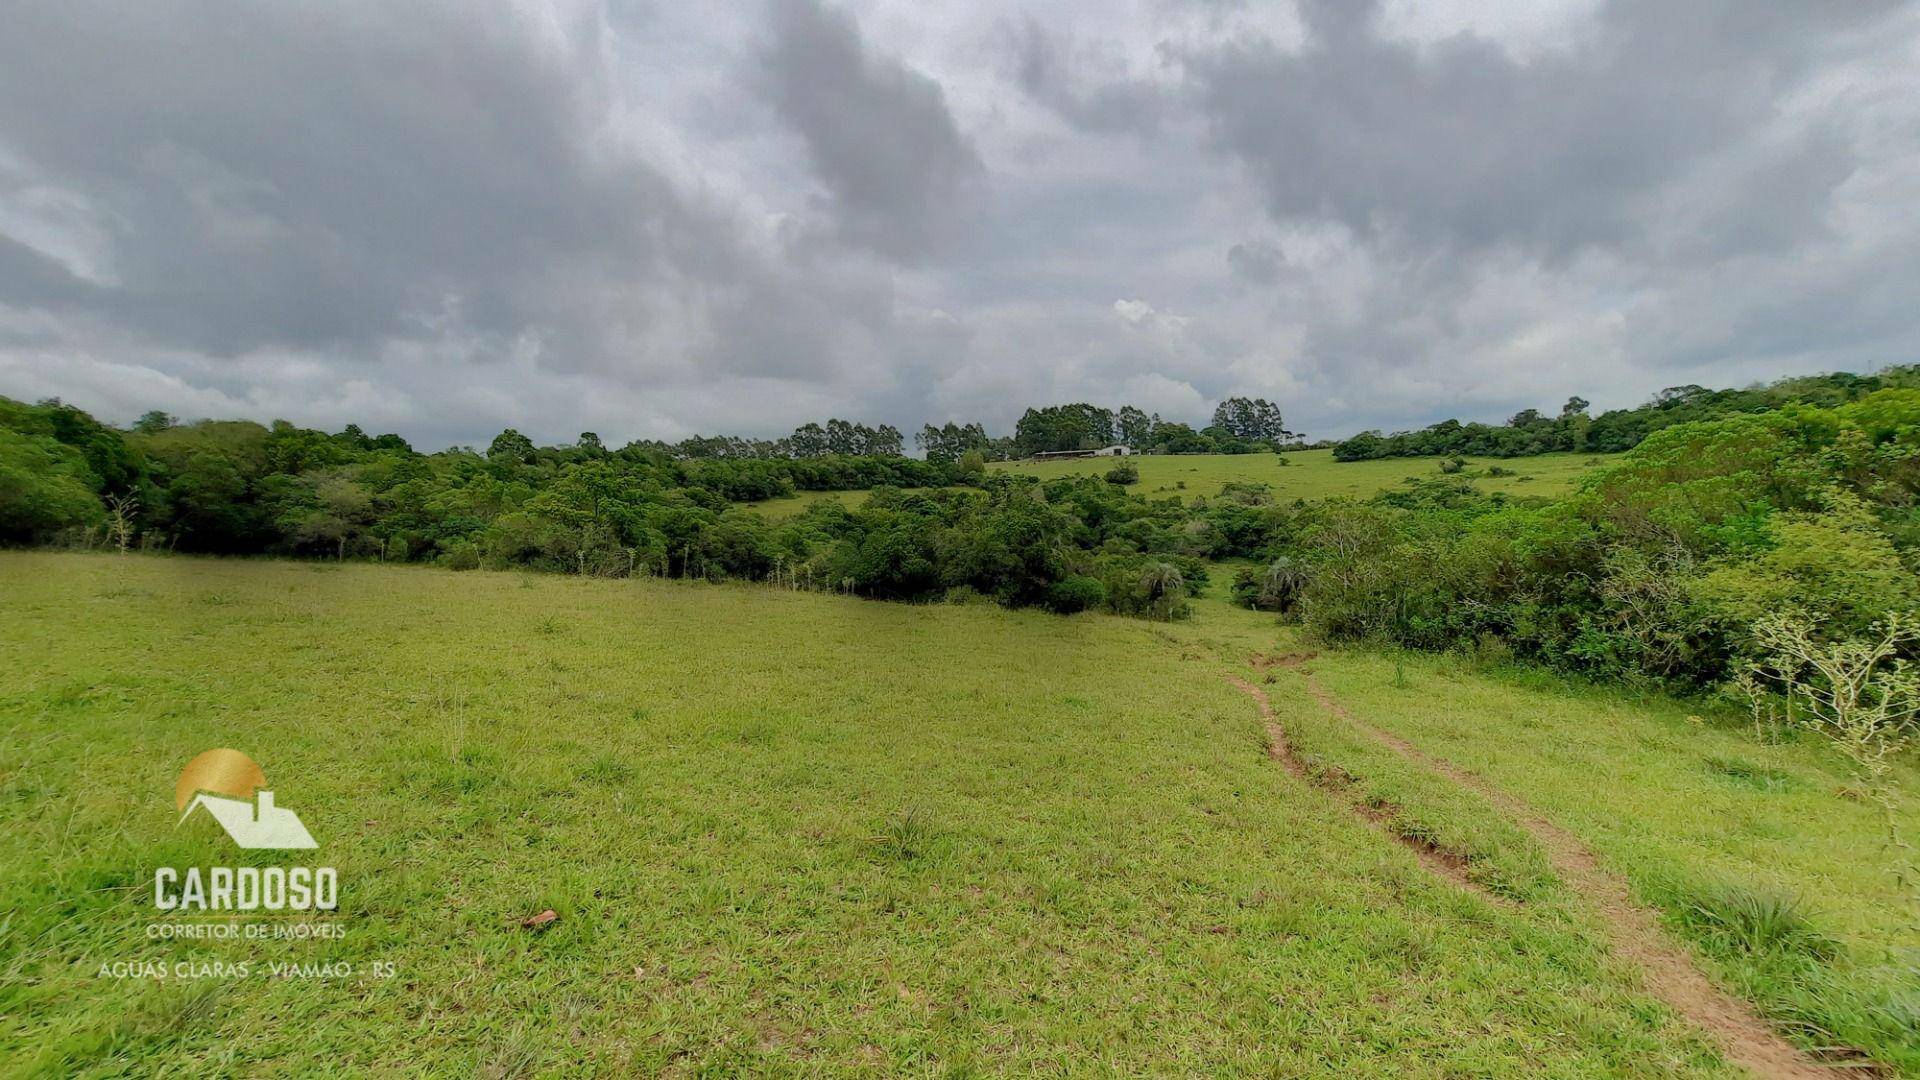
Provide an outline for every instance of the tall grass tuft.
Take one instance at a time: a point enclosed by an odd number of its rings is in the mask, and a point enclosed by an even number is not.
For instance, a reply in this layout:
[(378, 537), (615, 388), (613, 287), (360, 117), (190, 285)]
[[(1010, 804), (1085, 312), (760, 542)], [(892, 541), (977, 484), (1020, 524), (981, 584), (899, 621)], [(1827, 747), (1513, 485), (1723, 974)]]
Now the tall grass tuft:
[(919, 858), (926, 853), (934, 836), (934, 828), (915, 810), (909, 810), (887, 822), (882, 832), (875, 840), (882, 854), (891, 859), (904, 862)]
[(1822, 961), (1831, 959), (1839, 952), (1837, 943), (1811, 926), (1803, 900), (1794, 893), (1751, 889), (1736, 885), (1724, 885), (1701, 890), (1688, 901), (1681, 913), (1682, 921), (1702, 937), (1744, 954), (1795, 955)]

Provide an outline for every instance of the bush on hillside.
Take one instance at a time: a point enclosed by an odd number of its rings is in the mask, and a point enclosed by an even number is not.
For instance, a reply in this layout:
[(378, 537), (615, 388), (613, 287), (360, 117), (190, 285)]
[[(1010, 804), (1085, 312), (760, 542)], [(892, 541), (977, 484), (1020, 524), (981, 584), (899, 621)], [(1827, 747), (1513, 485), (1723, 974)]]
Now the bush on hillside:
[(1366, 504), (1330, 502), (1303, 515), (1266, 555), (1296, 555), (1315, 569), (1300, 601), (1305, 622), (1331, 638), (1378, 638), (1417, 648), (1448, 649), (1490, 633), (1505, 641), (1518, 657), (1588, 674), (1649, 678), (1697, 688), (1718, 683), (1754, 648), (1750, 628), (1758, 616), (1786, 605), (1802, 607), (1831, 635), (1844, 636), (1891, 613), (1920, 606), (1914, 575), (1920, 557), (1920, 391), (1893, 388), (1832, 409), (1799, 406), (1664, 429), (1559, 503), (1509, 502), (1467, 491), (1416, 490), (1388, 493)]
[(440, 564), (448, 569), (460, 571), (479, 569), (480, 564), (480, 552), (476, 545), (466, 540), (456, 540), (447, 545), (439, 559)]
[(28, 543), (45, 541), (65, 530), (98, 526), (107, 513), (98, 493), (100, 483), (79, 451), (47, 436), (33, 436), (0, 429), (0, 542)]
[(1083, 575), (1072, 575), (1053, 585), (1048, 592), (1046, 603), (1048, 609), (1058, 613), (1072, 613), (1098, 608), (1105, 604), (1107, 597), (1106, 586), (1098, 579)]
[(1255, 610), (1275, 612), (1284, 615), (1293, 611), (1311, 579), (1307, 568), (1299, 559), (1283, 555), (1264, 566), (1244, 567), (1237, 572), (1232, 587), (1232, 596), (1235, 603)]

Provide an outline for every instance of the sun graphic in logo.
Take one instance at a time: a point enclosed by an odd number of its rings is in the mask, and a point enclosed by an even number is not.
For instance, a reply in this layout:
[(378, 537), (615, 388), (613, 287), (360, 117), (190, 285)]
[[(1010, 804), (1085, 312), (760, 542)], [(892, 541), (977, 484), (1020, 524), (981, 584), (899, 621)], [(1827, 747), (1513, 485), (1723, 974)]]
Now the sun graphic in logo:
[(195, 794), (204, 791), (250, 801), (256, 789), (266, 787), (267, 782), (262, 768), (244, 753), (234, 749), (220, 748), (204, 752), (190, 760), (181, 773), (176, 786), (176, 808), (183, 812)]
[(318, 846), (295, 812), (277, 806), (262, 768), (247, 755), (235, 749), (217, 748), (197, 755), (185, 766), (176, 784), (176, 804), (182, 823), (198, 809), (206, 809), (240, 847), (273, 849), (314, 848)]

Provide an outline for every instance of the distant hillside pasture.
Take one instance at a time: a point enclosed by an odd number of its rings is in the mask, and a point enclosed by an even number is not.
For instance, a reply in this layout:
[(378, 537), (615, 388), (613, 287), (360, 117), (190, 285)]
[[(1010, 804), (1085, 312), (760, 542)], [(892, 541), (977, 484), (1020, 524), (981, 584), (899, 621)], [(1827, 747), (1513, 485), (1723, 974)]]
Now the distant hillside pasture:
[[(1439, 477), (1440, 461), (1435, 459), (1385, 459), (1338, 463), (1327, 449), (1282, 454), (1210, 455), (1138, 455), (1124, 459), (1138, 467), (1141, 479), (1127, 488), (1149, 498), (1217, 496), (1227, 483), (1263, 483), (1271, 486), (1277, 498), (1314, 500), (1338, 496), (1366, 498), (1414, 479)], [(1519, 459), (1469, 458), (1458, 476), (1469, 480), (1483, 491), (1521, 495), (1556, 496), (1570, 492), (1579, 477), (1617, 459), (1619, 455), (1549, 454)], [(863, 491), (802, 491), (786, 497), (742, 504), (778, 521), (793, 517), (818, 502), (835, 502), (852, 508), (864, 504), (869, 492)], [(995, 462), (989, 468), (1043, 479), (1079, 475), (1103, 475), (1117, 464), (1114, 457), (1058, 460)], [(1486, 475), (1491, 467), (1511, 475)]]
[[(1227, 483), (1261, 483), (1271, 485), (1277, 498), (1313, 500), (1337, 496), (1365, 498), (1413, 479), (1439, 477), (1440, 462), (1433, 459), (1388, 459), (1337, 463), (1328, 449), (1281, 454), (1261, 453), (1241, 455), (1143, 455), (1127, 459), (1139, 468), (1140, 478), (1129, 490), (1150, 497), (1217, 495)], [(1577, 478), (1616, 456), (1584, 454), (1550, 454), (1520, 459), (1468, 458), (1458, 477), (1470, 479), (1484, 491), (1549, 496), (1570, 492)], [(996, 463), (990, 467), (1048, 479), (1072, 475), (1101, 475), (1113, 467), (1115, 459), (1077, 459)], [(1512, 475), (1486, 476), (1489, 468), (1497, 468)]]
[(864, 505), (869, 494), (868, 490), (849, 490), (845, 491), (801, 491), (778, 498), (741, 504), (747, 509), (754, 510), (773, 520), (785, 520), (799, 515), (816, 503), (835, 503), (852, 508)]

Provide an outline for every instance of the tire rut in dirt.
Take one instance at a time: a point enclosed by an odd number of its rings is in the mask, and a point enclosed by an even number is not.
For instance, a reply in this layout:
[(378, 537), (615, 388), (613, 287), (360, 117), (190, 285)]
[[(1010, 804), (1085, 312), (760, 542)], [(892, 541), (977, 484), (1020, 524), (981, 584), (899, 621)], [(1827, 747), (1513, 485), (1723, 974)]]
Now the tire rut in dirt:
[(1284, 729), (1274, 717), (1269, 698), (1259, 686), (1238, 677), (1228, 677), (1231, 683), (1254, 699), (1268, 736), (1267, 745), (1269, 756), (1291, 775), (1332, 797), (1356, 817), (1414, 855), (1430, 872), (1497, 905), (1510, 908), (1516, 905), (1514, 900), (1493, 892), (1471, 876), (1469, 860), (1460, 854), (1423, 838), (1406, 835), (1395, 827), (1395, 815), (1389, 810), (1352, 797), (1348, 779), (1337, 774), (1312, 770), (1294, 751)]

